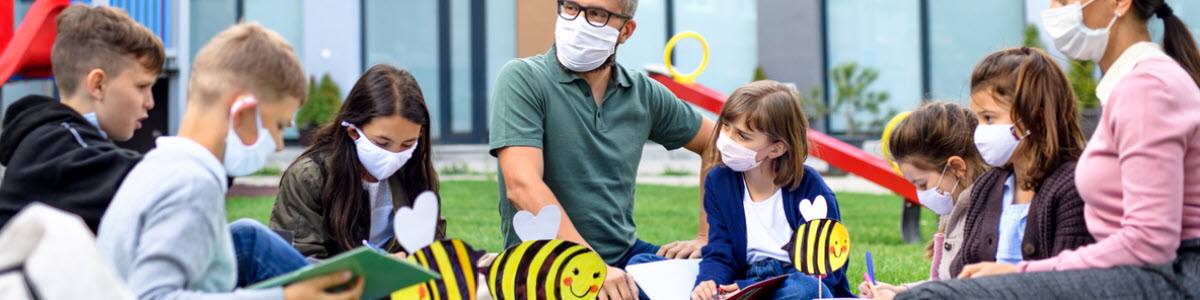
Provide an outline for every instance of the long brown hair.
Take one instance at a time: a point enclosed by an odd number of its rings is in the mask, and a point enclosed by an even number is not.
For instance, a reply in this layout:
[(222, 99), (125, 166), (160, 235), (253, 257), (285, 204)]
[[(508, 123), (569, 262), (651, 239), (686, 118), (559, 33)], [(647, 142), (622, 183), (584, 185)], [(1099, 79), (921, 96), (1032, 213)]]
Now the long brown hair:
[[(299, 157), (321, 156), (327, 174), (320, 201), (324, 231), (343, 249), (354, 249), (360, 240), (367, 237), (368, 233), (370, 204), (362, 183), (364, 170), (357, 156), (355, 143), (341, 124), (343, 121), (363, 127), (376, 117), (397, 115), (422, 126), (417, 148), (409, 161), (391, 176), (401, 178), (400, 185), (390, 188), (401, 189), (409, 197), (414, 198), (424, 190), (438, 192), (438, 178), (431, 159), (430, 116), (418, 83), (408, 71), (384, 64), (372, 66), (364, 73), (352, 88), (333, 121), (324, 127), (315, 135), (313, 144)], [(388, 178), (379, 178), (382, 182)]]
[(1132, 5), (1137, 17), (1144, 23), (1156, 15), (1164, 22), (1163, 40), (1162, 44), (1164, 52), (1178, 62), (1189, 74), (1196, 83), (1200, 86), (1200, 55), (1192, 35), (1184, 22), (1174, 14), (1173, 9), (1163, 0), (1133, 0)]
[(1010, 114), (1014, 122), (1014, 130), (1023, 135), (1027, 132), (1018, 149), (1031, 161), (1025, 175), (1030, 179), (1022, 185), (1023, 189), (1037, 190), (1044, 179), (1065, 162), (1078, 160), (1085, 146), (1086, 141), (1079, 126), (1079, 114), (1076, 104), (1076, 99), (1066, 75), (1056, 61), (1043, 51), (1036, 48), (1021, 47), (1003, 50), (986, 56), (976, 67), (971, 78), (971, 93), (988, 92), (1002, 105), (1010, 107)]
[(770, 162), (776, 173), (774, 184), (792, 190), (798, 188), (803, 178), (805, 162), (808, 156), (809, 142), (807, 135), (809, 125), (801, 106), (800, 94), (793, 88), (772, 80), (759, 80), (736, 89), (724, 105), (704, 155), (705, 166), (714, 166), (722, 162), (720, 152), (716, 148), (716, 142), (722, 127), (745, 115), (745, 122), (748, 129), (766, 134), (772, 141), (784, 144), (788, 151)]
[(954, 156), (962, 158), (966, 165), (966, 176), (960, 180), (963, 186), (969, 186), (981, 174), (986, 170), (987, 166), (974, 145), (973, 136), (978, 121), (970, 109), (957, 104), (944, 102), (932, 102), (922, 106), (898, 123), (895, 127), (889, 139), (889, 152), (892, 156), (892, 160), (898, 163), (903, 161), (923, 170), (939, 171), (946, 167), (947, 161)]

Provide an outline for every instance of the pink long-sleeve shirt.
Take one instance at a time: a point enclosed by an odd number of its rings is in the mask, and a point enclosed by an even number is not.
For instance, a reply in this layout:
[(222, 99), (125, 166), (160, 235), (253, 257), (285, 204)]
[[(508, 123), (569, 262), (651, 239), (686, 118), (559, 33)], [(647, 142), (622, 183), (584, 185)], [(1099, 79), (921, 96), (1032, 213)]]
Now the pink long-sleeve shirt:
[(1157, 44), (1144, 43), (1130, 49), (1144, 54), (1141, 59), (1119, 59), (1117, 64), (1132, 64), (1116, 78), (1110, 78), (1111, 95), (1102, 87), (1099, 94), (1104, 101), (1102, 117), (1079, 162), (1076, 171), (1076, 185), (1085, 203), (1085, 217), (1088, 229), (1098, 242), (1073, 250), (1063, 251), (1053, 258), (1023, 262), (1018, 265), (1020, 271), (1027, 272), (1153, 265), (1168, 263), (1176, 258), (1176, 252), (1182, 240), (1200, 238), (1200, 88), (1180, 65), (1169, 57), (1152, 53), (1161, 49)]

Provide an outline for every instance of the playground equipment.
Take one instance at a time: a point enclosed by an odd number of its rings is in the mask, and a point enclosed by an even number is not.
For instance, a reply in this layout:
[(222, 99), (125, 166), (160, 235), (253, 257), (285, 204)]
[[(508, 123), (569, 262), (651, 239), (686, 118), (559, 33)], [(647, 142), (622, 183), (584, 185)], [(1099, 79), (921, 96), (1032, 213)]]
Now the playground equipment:
[(53, 72), (50, 61), (51, 51), (56, 34), (56, 18), (62, 10), (70, 4), (70, 0), (41, 0), (34, 2), (22, 21), (20, 27), (13, 31), (14, 5), (13, 1), (0, 2), (0, 45), (3, 49), (0, 59), (0, 76), (4, 83), (15, 80), (35, 79), (52, 77)]
[[(901, 218), (901, 232), (903, 240), (908, 243), (920, 243), (919, 218), (920, 208), (915, 188), (912, 184), (899, 175), (888, 162), (861, 149), (809, 128), (808, 135), (811, 145), (809, 155), (823, 160), (833, 166), (882, 186), (905, 198), (904, 209)], [(708, 58), (708, 47), (706, 41), (698, 34), (691, 31), (679, 33), (670, 39), (664, 52), (666, 68), (670, 75), (650, 71), (649, 76), (664, 85), (678, 97), (694, 105), (719, 115), (728, 95), (694, 82), (694, 78), (699, 75), (706, 65)], [(705, 50), (704, 59), (697, 70), (682, 76), (678, 75), (671, 64), (671, 52), (677, 41), (686, 37), (692, 37), (699, 41)]]

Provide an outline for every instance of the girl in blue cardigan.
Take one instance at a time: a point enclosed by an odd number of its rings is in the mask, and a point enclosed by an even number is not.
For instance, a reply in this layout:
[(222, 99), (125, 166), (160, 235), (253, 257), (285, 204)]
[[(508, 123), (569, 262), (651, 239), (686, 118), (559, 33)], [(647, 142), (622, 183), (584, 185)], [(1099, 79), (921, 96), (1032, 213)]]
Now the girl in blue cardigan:
[(814, 170), (804, 165), (808, 153), (807, 122), (796, 90), (774, 81), (765, 80), (754, 82), (739, 88), (730, 96), (718, 119), (717, 131), (708, 149), (716, 149), (705, 154), (705, 160), (717, 163), (708, 173), (704, 185), (704, 205), (709, 225), (709, 242), (702, 250), (703, 257), (692, 298), (698, 300), (709, 300), (721, 293), (732, 292), (760, 281), (779, 276), (788, 276), (767, 299), (813, 299), (820, 293), (825, 296), (854, 297), (845, 276), (845, 267), (821, 280), (801, 273), (794, 268), (784, 247), (790, 240), (795, 228), (809, 220), (800, 214), (799, 207), (802, 200), (825, 201), (828, 209), (827, 218), (840, 220), (840, 214), (834, 194)]

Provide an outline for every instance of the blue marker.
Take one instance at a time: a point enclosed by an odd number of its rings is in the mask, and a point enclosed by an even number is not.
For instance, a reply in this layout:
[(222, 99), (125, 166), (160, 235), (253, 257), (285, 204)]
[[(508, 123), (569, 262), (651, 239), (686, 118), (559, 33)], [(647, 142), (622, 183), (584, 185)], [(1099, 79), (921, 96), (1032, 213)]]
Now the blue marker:
[[(364, 245), (385, 254), (389, 254), (387, 251), (371, 243), (366, 239), (362, 240), (363, 245)], [(869, 262), (869, 257), (868, 260)]]
[(873, 285), (877, 285), (875, 274), (874, 272), (872, 259), (870, 251), (866, 251), (866, 261), (869, 275)]

